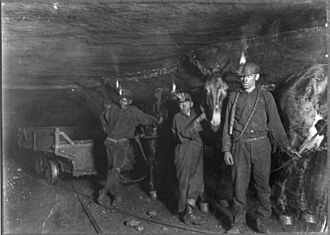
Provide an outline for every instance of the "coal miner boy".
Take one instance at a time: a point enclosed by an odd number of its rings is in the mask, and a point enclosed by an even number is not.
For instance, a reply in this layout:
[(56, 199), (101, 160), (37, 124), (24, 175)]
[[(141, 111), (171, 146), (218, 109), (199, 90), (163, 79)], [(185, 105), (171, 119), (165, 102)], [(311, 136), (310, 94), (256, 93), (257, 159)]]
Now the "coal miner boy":
[(196, 201), (201, 194), (204, 188), (203, 165), (203, 147), (201, 138), (199, 133), (202, 129), (200, 122), (206, 118), (205, 114), (198, 116), (192, 108), (193, 104), (191, 97), (188, 93), (178, 93), (180, 112), (175, 115), (173, 121), (172, 130), (177, 141), (177, 144), (175, 150), (175, 157), (174, 161), (176, 169), (176, 174), (178, 182), (179, 197), (178, 204), (179, 219), (184, 223), (197, 225), (205, 223), (199, 216), (195, 215), (194, 211), (196, 208)]
[(107, 177), (105, 185), (99, 192), (99, 195), (97, 200), (99, 204), (108, 205), (110, 204), (108, 194), (111, 193), (113, 198), (112, 205), (117, 205), (122, 202), (122, 200), (119, 179), (121, 171), (127, 171), (132, 169), (134, 156), (132, 144), (131, 142), (135, 135), (135, 130), (138, 125), (146, 125), (157, 124), (157, 119), (154, 117), (143, 112), (135, 106), (131, 105), (132, 101), (132, 92), (127, 89), (122, 89), (120, 92), (119, 101), (119, 105), (115, 104), (108, 104), (100, 117), (103, 129), (107, 136), (104, 142), (106, 148), (108, 169), (107, 170)]
[(245, 229), (247, 202), (246, 195), (251, 175), (252, 181), (257, 193), (256, 226), (259, 232), (264, 233), (268, 232), (266, 221), (271, 215), (270, 189), (269, 180), (271, 165), (271, 145), (269, 137), (271, 135), (278, 145), (292, 154), (296, 154), (290, 144), (281, 122), (273, 96), (268, 91), (261, 89), (256, 86), (256, 82), (259, 78), (259, 66), (252, 63), (246, 63), (243, 67), (241, 75), (241, 80), (242, 88), (238, 91), (231, 94), (226, 112), (222, 144), (222, 149), (225, 163), (232, 166), (232, 177), (234, 190), (233, 199), (233, 226), (227, 233), (242, 233)]

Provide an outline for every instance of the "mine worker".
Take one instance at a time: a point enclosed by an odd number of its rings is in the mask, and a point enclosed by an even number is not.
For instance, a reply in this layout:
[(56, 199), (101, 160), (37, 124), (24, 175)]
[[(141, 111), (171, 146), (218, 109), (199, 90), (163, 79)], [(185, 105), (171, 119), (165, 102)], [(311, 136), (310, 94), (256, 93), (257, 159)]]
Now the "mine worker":
[(193, 107), (193, 102), (189, 93), (178, 93), (180, 112), (174, 116), (172, 128), (173, 133), (177, 141), (177, 145), (175, 149), (175, 157), (174, 161), (176, 169), (176, 174), (178, 182), (179, 197), (178, 204), (179, 219), (184, 223), (198, 225), (205, 223), (199, 215), (198, 217), (194, 211), (196, 209), (196, 201), (202, 194), (204, 188), (203, 171), (203, 147), (201, 138), (199, 133), (202, 129), (200, 122), (206, 118), (204, 113), (198, 116), (192, 107)]
[(159, 124), (156, 118), (143, 112), (132, 104), (132, 91), (127, 89), (122, 89), (119, 98), (119, 105), (115, 104), (106, 104), (104, 110), (101, 115), (101, 121), (103, 129), (107, 136), (104, 142), (106, 148), (108, 165), (106, 182), (104, 188), (99, 191), (99, 195), (97, 200), (99, 204), (101, 204), (109, 206), (111, 204), (107, 193), (111, 193), (113, 198), (112, 203), (113, 206), (120, 204), (122, 201), (119, 178), (122, 171), (127, 171), (132, 169), (134, 156), (132, 142), (131, 142), (135, 135), (135, 130), (138, 125), (146, 125)]
[(240, 74), (242, 88), (231, 94), (226, 111), (222, 143), (222, 150), (224, 153), (224, 160), (227, 165), (231, 165), (233, 185), (233, 224), (228, 233), (242, 233), (245, 229), (247, 203), (246, 196), (251, 174), (257, 194), (256, 221), (256, 227), (259, 233), (268, 233), (267, 221), (271, 214), (270, 189), (269, 180), (271, 165), (271, 148), (270, 137), (280, 146), (293, 155), (298, 154), (291, 146), (280, 119), (274, 99), (271, 93), (256, 86), (256, 82), (259, 78), (259, 66), (253, 63), (245, 63)]

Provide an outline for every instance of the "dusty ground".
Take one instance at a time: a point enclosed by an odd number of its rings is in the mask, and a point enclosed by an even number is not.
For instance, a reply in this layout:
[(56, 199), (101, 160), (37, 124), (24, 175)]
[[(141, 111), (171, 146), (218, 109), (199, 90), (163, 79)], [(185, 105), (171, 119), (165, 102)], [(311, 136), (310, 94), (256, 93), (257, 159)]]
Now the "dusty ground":
[[(97, 183), (97, 177), (83, 177), (79, 178), (67, 177), (59, 182), (56, 186), (47, 184), (46, 180), (38, 178), (29, 168), (18, 163), (12, 160), (7, 160), (4, 165), (5, 173), (3, 189), (4, 195), (4, 227), (4, 233), (18, 233), (22, 234), (29, 233), (94, 233), (96, 232), (83, 209), (79, 199), (93, 216), (102, 232), (107, 233), (130, 234), (143, 233), (145, 232), (154, 234), (159, 233), (164, 233), (171, 234), (176, 233), (191, 234), (184, 230), (146, 221), (120, 212), (112, 211), (100, 206), (93, 201), (95, 190), (94, 188)], [(125, 186), (124, 199), (126, 205), (119, 209), (126, 210), (130, 213), (135, 213), (146, 218), (150, 218), (149, 212), (156, 212), (156, 215), (152, 218), (165, 220), (174, 223), (178, 222), (176, 215), (172, 214), (170, 209), (162, 202), (158, 200), (151, 200), (138, 184)], [(209, 220), (205, 226), (200, 226), (199, 229), (205, 229), (215, 231), (222, 231), (220, 224), (220, 220), (211, 214), (203, 214)], [(140, 221), (144, 230), (140, 232), (135, 228), (126, 226), (126, 221), (136, 220)], [(76, 194), (75, 190), (81, 194)]]
[[(155, 212), (153, 219), (176, 225), (185, 226), (178, 221), (175, 211), (175, 201), (174, 192), (170, 190), (160, 189), (160, 200), (151, 200), (144, 190), (143, 183), (124, 186), (124, 204), (119, 211), (110, 210), (100, 206), (93, 201), (101, 180), (95, 176), (75, 178), (67, 176), (56, 185), (48, 185), (45, 179), (39, 178), (33, 172), (31, 156), (21, 151), (15, 151), (14, 155), (5, 152), (3, 164), (4, 175), (3, 180), (3, 233), (14, 233), (18, 234), (35, 233), (57, 233), (61, 234), (82, 233), (94, 233), (98, 232), (120, 234), (192, 234), (192, 231), (144, 220), (150, 218), (149, 212)], [(227, 204), (226, 198), (231, 196), (220, 197), (219, 193), (228, 192), (228, 182), (218, 182), (209, 174), (206, 178), (206, 183), (209, 188), (218, 188), (218, 195), (210, 195), (211, 201), (211, 208), (209, 213), (198, 212), (207, 221), (205, 225), (191, 227), (209, 232), (223, 233), (230, 225), (230, 210)], [(302, 223), (294, 217), (295, 226), (281, 226), (273, 215), (269, 228), (272, 232), (295, 231), (299, 232), (318, 231), (318, 227)], [(252, 198), (249, 202), (248, 228), (250, 232), (254, 232), (253, 221), (253, 210), (255, 206)], [(141, 222), (142, 231), (138, 231), (137, 228), (127, 226), (126, 222), (136, 220)], [(94, 227), (83, 208), (83, 205), (97, 222), (99, 230)], [(136, 217), (131, 214), (140, 215)]]

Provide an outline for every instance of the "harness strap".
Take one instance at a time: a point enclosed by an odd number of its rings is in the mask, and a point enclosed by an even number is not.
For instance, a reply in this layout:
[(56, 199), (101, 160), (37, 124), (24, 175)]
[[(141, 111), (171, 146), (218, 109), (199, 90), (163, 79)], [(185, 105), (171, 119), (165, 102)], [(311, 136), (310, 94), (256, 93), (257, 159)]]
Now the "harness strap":
[[(256, 109), (257, 104), (259, 99), (259, 96), (260, 92), (258, 88), (257, 89), (257, 95), (255, 103), (253, 108), (246, 123), (245, 124), (243, 129), (239, 135), (239, 136), (236, 137), (233, 141), (235, 142), (239, 140), (241, 138), (247, 127)], [(236, 107), (235, 108), (236, 110)]]
[(145, 161), (148, 162), (147, 158), (141, 143), (140, 139), (137, 137), (135, 137), (135, 139), (140, 149), (142, 155)]
[(240, 91), (238, 91), (235, 97), (233, 105), (231, 112), (230, 121), (229, 131), (229, 135), (232, 135), (234, 122), (236, 109), (237, 102), (239, 97)]

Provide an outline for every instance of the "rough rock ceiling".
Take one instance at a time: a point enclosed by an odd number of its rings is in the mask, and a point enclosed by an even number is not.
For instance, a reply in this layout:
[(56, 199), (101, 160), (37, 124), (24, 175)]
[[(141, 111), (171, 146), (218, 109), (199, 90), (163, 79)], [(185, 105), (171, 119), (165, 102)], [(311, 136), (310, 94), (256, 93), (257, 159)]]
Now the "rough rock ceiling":
[[(4, 87), (15, 88), (27, 87), (33, 85), (59, 85), (88, 84), (98, 82), (102, 79), (113, 80), (118, 78), (122, 80), (141, 80), (169, 73), (175, 70), (183, 55), (197, 49), (216, 43), (231, 42), (245, 37), (250, 38), (256, 38), (269, 35), (276, 35), (286, 32), (294, 32), (298, 34), (307, 29), (323, 28), (326, 22), (326, 1), (291, 1), (247, 0), (163, 1), (121, 0), (117, 1), (107, 0), (90, 1), (84, 0), (69, 0), (65, 1), (53, 0), (34, 0), (14, 1), (4, 0), (2, 4), (3, 79)], [(237, 51), (242, 50), (237, 43)]]
[[(89, 126), (94, 117), (98, 117), (105, 99), (112, 98), (115, 80), (120, 79), (124, 87), (133, 90), (135, 103), (147, 112), (154, 100), (154, 91), (159, 87), (169, 87), (174, 80), (180, 90), (193, 89), (204, 84), (203, 70), (212, 70), (221, 69), (228, 60), (232, 61), (234, 70), (238, 65), (245, 37), (247, 45), (246, 52), (247, 59), (262, 65), (262, 82), (270, 82), (278, 84), (290, 76), (315, 63), (327, 63), (328, 29), (326, 25), (327, 19), (327, 2), (322, 0), (310, 1), (290, 0), (204, 0), (170, 1), (152, 0), (99, 0), (95, 1), (83, 0), (6, 0), (1, 2), (2, 10), (2, 75), (4, 123), (5, 128), (27, 125), (74, 125), (85, 122)], [(14, 135), (15, 131), (7, 131)]]

